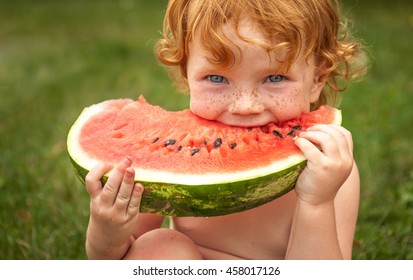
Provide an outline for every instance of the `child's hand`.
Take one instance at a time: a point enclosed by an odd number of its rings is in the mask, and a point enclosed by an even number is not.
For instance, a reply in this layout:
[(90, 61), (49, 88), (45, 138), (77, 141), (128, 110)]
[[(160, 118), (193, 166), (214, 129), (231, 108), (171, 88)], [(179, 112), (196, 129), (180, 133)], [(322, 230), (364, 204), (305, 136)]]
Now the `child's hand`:
[[(103, 188), (100, 180), (105, 173), (109, 171), (112, 167), (105, 164), (101, 164), (92, 169), (86, 177), (86, 187), (91, 199), (90, 206), (90, 218), (87, 236), (87, 247), (89, 247), (88, 254), (98, 258), (121, 258), (126, 252), (130, 245), (131, 237), (136, 227), (139, 215), (139, 210), (143, 187), (141, 184), (135, 184), (134, 181), (135, 170), (130, 167), (132, 162), (129, 158), (124, 158), (112, 172), (108, 180)], [(107, 257), (104, 253), (108, 253)]]
[(337, 192), (350, 175), (354, 163), (353, 156), (353, 145), (351, 133), (344, 128), (338, 125), (316, 125), (301, 133), (295, 142), (307, 158), (307, 166), (299, 177), (295, 188), (298, 198), (302, 201), (313, 205), (317, 205), (333, 201)]

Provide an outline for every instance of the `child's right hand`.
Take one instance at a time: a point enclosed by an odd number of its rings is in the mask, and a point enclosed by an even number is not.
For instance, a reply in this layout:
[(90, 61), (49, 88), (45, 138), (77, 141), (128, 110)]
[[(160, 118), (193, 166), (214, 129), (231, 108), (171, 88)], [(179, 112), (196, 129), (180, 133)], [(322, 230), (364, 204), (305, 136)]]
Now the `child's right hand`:
[(134, 184), (135, 171), (131, 166), (132, 161), (128, 158), (124, 158), (115, 168), (102, 189), (101, 177), (113, 167), (106, 164), (100, 164), (91, 170), (86, 177), (86, 187), (90, 197), (90, 217), (87, 235), (87, 251), (89, 258), (102, 258), (119, 259), (126, 253), (131, 243), (131, 238), (138, 221), (140, 204), (143, 191), (143, 187), (140, 183)]

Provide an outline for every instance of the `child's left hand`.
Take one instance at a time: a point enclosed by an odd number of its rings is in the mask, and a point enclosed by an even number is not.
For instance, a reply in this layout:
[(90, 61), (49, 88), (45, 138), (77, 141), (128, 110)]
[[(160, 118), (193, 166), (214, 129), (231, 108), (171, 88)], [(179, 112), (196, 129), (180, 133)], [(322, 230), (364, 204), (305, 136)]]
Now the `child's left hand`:
[(348, 178), (352, 170), (354, 161), (353, 158), (353, 143), (351, 133), (340, 125), (316, 125), (303, 132), (301, 132), (295, 142), (304, 154), (307, 159), (307, 165), (299, 177), (295, 189), (298, 199), (306, 203), (313, 205), (319, 205), (328, 202), (332, 202), (340, 188)]

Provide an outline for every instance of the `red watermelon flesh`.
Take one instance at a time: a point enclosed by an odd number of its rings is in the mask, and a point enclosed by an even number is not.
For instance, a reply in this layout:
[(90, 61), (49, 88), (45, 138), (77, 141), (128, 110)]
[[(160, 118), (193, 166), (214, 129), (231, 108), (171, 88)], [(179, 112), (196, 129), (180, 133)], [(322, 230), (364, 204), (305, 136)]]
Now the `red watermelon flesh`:
[(126, 99), (106, 101), (101, 109), (101, 113), (92, 117), (83, 125), (80, 137), (80, 146), (93, 158), (117, 164), (125, 156), (129, 156), (137, 167), (145, 169), (166, 170), (171, 172), (195, 174), (240, 171), (267, 165), (275, 160), (284, 158), (301, 152), (293, 143), (293, 137), (297, 130), (303, 130), (316, 123), (330, 123), (335, 116), (331, 112), (331, 108), (324, 106), (315, 112), (302, 115), (299, 119), (293, 120), (276, 125), (272, 123), (261, 127), (247, 128), (226, 126), (218, 122), (206, 120), (198, 117), (188, 110), (173, 112), (167, 111), (158, 106), (149, 105), (142, 97), (137, 101)]

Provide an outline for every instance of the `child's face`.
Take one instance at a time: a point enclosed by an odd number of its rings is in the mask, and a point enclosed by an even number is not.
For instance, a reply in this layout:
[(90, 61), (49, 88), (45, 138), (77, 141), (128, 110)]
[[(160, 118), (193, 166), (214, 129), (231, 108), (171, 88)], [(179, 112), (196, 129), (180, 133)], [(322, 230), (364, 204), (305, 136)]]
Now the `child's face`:
[[(298, 116), (302, 113), (310, 111), (310, 104), (318, 99), (324, 83), (320, 81), (312, 58), (306, 61), (302, 53), (292, 65), (288, 73), (281, 73), (278, 69), (281, 64), (279, 60), (285, 57), (285, 50), (281, 50), (271, 54), (271, 59), (266, 50), (257, 45), (243, 41), (237, 36), (235, 30), (227, 25), (223, 32), (243, 51), (241, 56), (237, 47), (231, 47), (236, 59), (232, 67), (222, 67), (212, 63), (206, 59), (212, 56), (201, 46), (199, 38), (195, 37), (191, 43), (187, 66), (187, 75), (190, 92), (190, 108), (193, 113), (206, 119), (218, 121), (228, 125), (243, 126), (258, 126), (273, 122), (278, 123)], [(243, 37), (262, 40), (268, 43), (268, 39), (261, 35), (248, 20), (242, 20), (239, 25), (239, 32)]]

